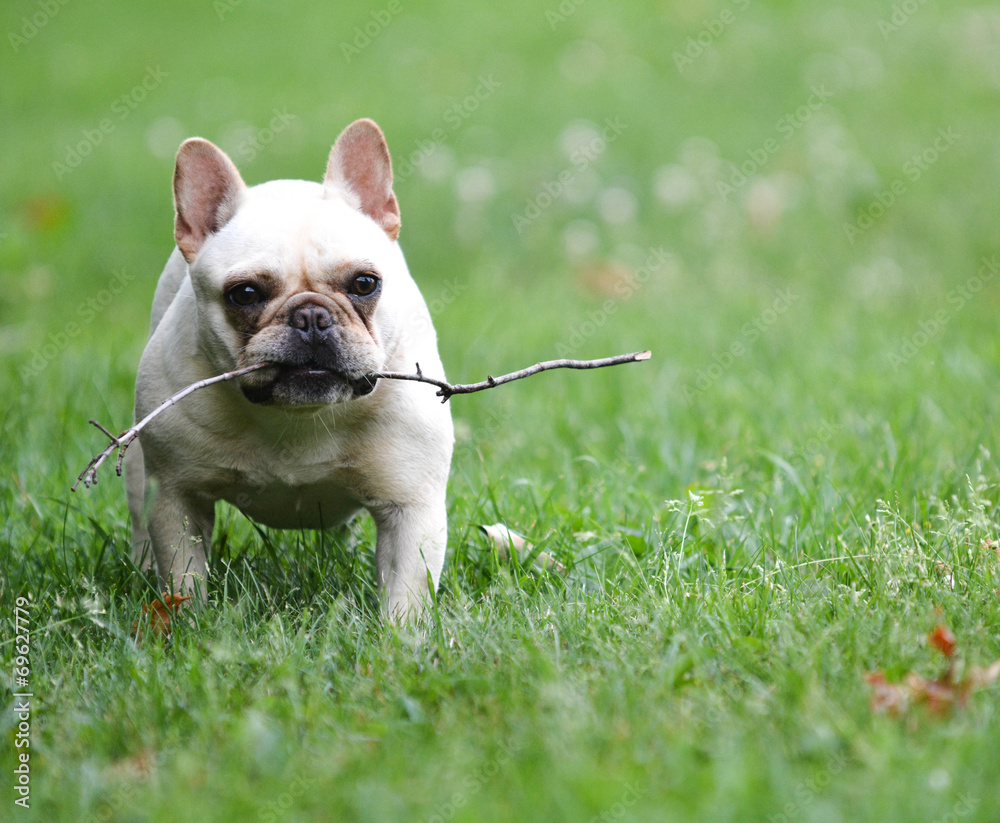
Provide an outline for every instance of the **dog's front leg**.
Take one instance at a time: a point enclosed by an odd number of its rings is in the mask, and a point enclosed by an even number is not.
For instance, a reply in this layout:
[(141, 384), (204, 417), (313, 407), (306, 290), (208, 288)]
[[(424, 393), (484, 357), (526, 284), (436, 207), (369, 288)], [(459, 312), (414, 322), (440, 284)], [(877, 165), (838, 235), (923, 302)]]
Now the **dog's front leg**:
[(163, 591), (196, 595), (202, 601), (206, 594), (205, 586), (208, 568), (207, 553), (211, 540), (214, 523), (214, 503), (188, 499), (176, 490), (160, 485), (151, 491), (155, 495), (149, 519), (148, 528), (157, 568), (159, 583)]
[(447, 538), (447, 513), (444, 498), (433, 503), (384, 506), (372, 512), (377, 528), (376, 562), (379, 594), (384, 613), (391, 621), (400, 622), (418, 617), (422, 612), (430, 594), (428, 587), (428, 570), (435, 590), (438, 584), (445, 557)]

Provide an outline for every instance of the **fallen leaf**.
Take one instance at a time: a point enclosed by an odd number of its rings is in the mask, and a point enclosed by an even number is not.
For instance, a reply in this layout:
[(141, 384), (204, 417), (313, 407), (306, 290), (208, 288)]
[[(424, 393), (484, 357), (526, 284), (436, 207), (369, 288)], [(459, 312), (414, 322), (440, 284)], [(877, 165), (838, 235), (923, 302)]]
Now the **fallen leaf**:
[(956, 643), (955, 637), (947, 626), (940, 624), (927, 636), (928, 643), (944, 655), (948, 662), (943, 674), (931, 680), (914, 671), (908, 672), (900, 683), (890, 683), (882, 671), (870, 672), (864, 677), (872, 689), (870, 705), (872, 712), (899, 715), (905, 713), (911, 706), (924, 705), (930, 714), (940, 716), (949, 714), (955, 707), (964, 708), (973, 692), (992, 684), (1000, 675), (1000, 659), (986, 667), (969, 666), (961, 680), (955, 677), (956, 668), (954, 654)]
[(900, 684), (889, 683), (882, 671), (868, 673), (865, 678), (872, 688), (872, 694), (870, 702), (870, 708), (873, 713), (885, 713), (895, 716), (905, 711), (909, 703), (909, 695), (905, 688)]
[(998, 660), (986, 667), (978, 666), (970, 666), (966, 674), (965, 681), (970, 692), (992, 684), (1000, 674), (1000, 660)]
[[(500, 559), (505, 561), (509, 560), (512, 554), (517, 555), (520, 560), (532, 550), (533, 546), (525, 537), (513, 531), (503, 524), (479, 525), (479, 527), (487, 536), (495, 548)], [(564, 573), (567, 569), (554, 558), (545, 552), (539, 552), (534, 559), (532, 565), (539, 570), (552, 570)]]
[(911, 671), (905, 676), (905, 683), (911, 694), (912, 702), (926, 705), (930, 713), (936, 715), (944, 715), (950, 712), (955, 704), (964, 705), (965, 701), (965, 695), (952, 681), (951, 666), (944, 675), (934, 680), (929, 680), (915, 672)]
[(66, 223), (70, 213), (69, 203), (65, 197), (60, 194), (48, 193), (35, 195), (23, 202), (23, 211), (32, 229), (40, 231), (47, 231), (58, 228)]
[(950, 659), (953, 655), (955, 646), (955, 637), (948, 627), (942, 624), (938, 624), (932, 632), (928, 634), (928, 643), (942, 653), (945, 657)]
[(164, 593), (162, 597), (142, 606), (142, 616), (133, 623), (132, 633), (139, 641), (143, 636), (142, 625), (148, 618), (149, 630), (156, 637), (167, 637), (171, 631), (170, 617), (172, 613), (176, 614), (181, 605), (186, 601), (191, 599), (191, 596), (186, 596)]

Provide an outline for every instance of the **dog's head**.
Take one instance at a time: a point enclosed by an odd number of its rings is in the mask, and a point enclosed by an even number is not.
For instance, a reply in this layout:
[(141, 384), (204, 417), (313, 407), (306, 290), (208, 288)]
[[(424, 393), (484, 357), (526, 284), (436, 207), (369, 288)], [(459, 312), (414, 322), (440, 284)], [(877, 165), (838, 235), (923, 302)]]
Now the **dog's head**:
[(358, 120), (345, 129), (331, 150), (323, 184), (281, 179), (248, 189), (228, 155), (201, 137), (189, 139), (179, 148), (173, 182), (176, 213), (175, 234), (176, 244), (187, 261), (197, 303), (198, 345), (219, 370), (265, 362), (270, 366), (241, 377), (241, 389), (250, 402), (289, 405), (331, 404), (370, 394), (376, 386), (365, 376), (384, 367), (387, 352), (397, 337), (409, 275), (396, 242), (400, 228), (399, 206), (393, 193), (391, 161), (383, 134), (374, 121)]

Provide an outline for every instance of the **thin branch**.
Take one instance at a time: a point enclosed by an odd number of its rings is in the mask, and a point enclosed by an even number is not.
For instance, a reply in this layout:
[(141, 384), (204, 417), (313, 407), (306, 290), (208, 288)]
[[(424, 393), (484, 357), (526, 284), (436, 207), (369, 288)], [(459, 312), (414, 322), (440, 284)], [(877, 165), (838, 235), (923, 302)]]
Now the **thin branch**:
[(119, 450), (116, 466), (116, 472), (120, 477), (122, 470), (122, 460), (126, 449), (150, 421), (175, 403), (197, 390), (213, 384), (227, 381), (267, 366), (268, 362), (262, 362), (193, 383), (171, 396), (140, 421), (116, 437), (94, 420), (88, 421), (110, 438), (111, 442), (101, 453), (93, 458), (71, 487), (74, 492), (82, 481), (86, 488), (97, 482), (97, 471), (103, 463), (115, 450)]
[(451, 384), (444, 381), (424, 376), (417, 363), (416, 374), (408, 374), (393, 372), (376, 372), (367, 375), (371, 378), (405, 380), (427, 383), (439, 387), (436, 395), (442, 397), (442, 402), (446, 402), (452, 395), (472, 393), (492, 388), (499, 385), (528, 377), (541, 372), (557, 368), (590, 369), (641, 361), (650, 359), (651, 354), (650, 350), (594, 360), (579, 360), (563, 359), (542, 362), (518, 371), (497, 377), (488, 375), (486, 380), (471, 384)]
[[(416, 367), (416, 375), (390, 372), (375, 372), (366, 376), (372, 379), (390, 379), (416, 381), (438, 386), (437, 394), (445, 403), (452, 395), (477, 392), (520, 379), (548, 370), (560, 368), (591, 369), (651, 359), (651, 352), (645, 351), (595, 360), (586, 361), (565, 359), (542, 362), (521, 370), (498, 377), (488, 376), (485, 381), (472, 384), (453, 384), (424, 376), (418, 363)], [(86, 488), (97, 482), (97, 470), (117, 449), (116, 473), (120, 476), (122, 472), (122, 462), (126, 450), (150, 421), (168, 408), (195, 391), (213, 384), (228, 381), (272, 364), (268, 362), (260, 362), (218, 376), (197, 381), (171, 396), (133, 426), (116, 436), (95, 421), (89, 421), (112, 441), (102, 452), (93, 458), (71, 487), (74, 492), (82, 481)]]

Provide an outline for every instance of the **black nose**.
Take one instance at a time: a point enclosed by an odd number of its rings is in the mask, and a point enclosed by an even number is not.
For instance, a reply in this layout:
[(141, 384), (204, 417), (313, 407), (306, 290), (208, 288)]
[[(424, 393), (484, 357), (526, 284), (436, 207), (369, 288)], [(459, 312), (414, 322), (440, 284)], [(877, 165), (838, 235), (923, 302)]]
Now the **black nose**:
[(325, 335), (332, 325), (332, 318), (330, 312), (320, 305), (307, 303), (295, 309), (292, 313), (290, 319), (290, 325), (301, 332), (306, 336), (316, 335), (321, 336)]

